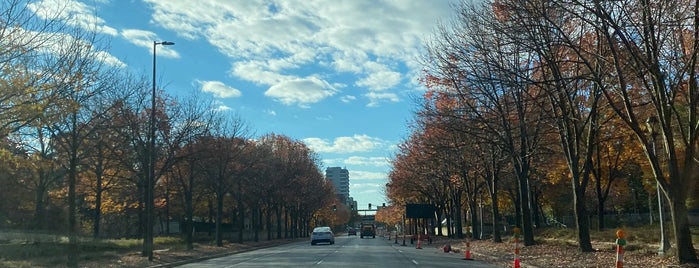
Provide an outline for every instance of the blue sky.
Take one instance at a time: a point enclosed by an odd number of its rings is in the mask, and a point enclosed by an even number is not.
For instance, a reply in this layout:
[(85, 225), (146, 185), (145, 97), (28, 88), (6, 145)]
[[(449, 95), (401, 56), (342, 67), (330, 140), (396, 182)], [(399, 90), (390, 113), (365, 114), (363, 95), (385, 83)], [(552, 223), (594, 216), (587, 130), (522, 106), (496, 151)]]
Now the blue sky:
[(159, 87), (171, 94), (184, 96), (195, 91), (215, 101), (215, 109), (241, 117), (257, 136), (272, 132), (303, 141), (319, 155), (325, 167), (340, 166), (350, 170), (350, 194), (357, 200), (359, 208), (366, 208), (368, 203), (377, 204), (385, 202), (384, 189), (396, 145), (409, 135), (407, 125), (415, 110), (414, 97), (420, 96), (422, 89), (417, 81), (421, 68), (417, 61), (421, 55), (424, 41), (432, 35), (437, 23), (447, 21), (453, 14), (451, 0), (300, 0), (296, 1), (258, 0), (47, 0), (30, 2), (30, 9), (40, 14), (61, 8), (65, 17), (78, 26), (96, 30), (110, 41), (109, 62), (151, 76), (153, 41), (175, 41), (175, 46), (157, 46), (157, 79)]

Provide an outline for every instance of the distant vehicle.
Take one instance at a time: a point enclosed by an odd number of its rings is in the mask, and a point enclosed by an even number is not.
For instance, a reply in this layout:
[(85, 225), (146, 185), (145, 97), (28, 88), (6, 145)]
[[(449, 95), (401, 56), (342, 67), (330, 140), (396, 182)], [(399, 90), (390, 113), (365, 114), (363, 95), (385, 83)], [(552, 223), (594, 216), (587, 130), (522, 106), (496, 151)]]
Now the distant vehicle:
[(334, 235), (330, 227), (324, 226), (322, 227), (318, 227), (314, 228), (314, 229), (311, 236), (311, 245), (315, 245), (318, 243), (328, 243), (331, 245), (335, 243)]
[(356, 237), (357, 233), (357, 230), (353, 228), (349, 228), (347, 232), (348, 234), (348, 236), (355, 235)]
[(375, 238), (376, 233), (376, 229), (374, 225), (375, 224), (365, 224), (365, 223), (361, 225), (360, 235), (360, 239), (361, 238), (372, 236), (370, 237)]

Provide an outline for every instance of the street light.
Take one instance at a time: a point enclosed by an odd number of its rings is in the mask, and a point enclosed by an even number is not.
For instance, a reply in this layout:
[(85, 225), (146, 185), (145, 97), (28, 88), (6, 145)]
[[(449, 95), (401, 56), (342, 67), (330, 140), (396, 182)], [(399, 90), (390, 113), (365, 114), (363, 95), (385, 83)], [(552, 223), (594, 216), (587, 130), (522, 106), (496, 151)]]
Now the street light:
[[(660, 230), (660, 240), (658, 252), (659, 255), (664, 255), (670, 247), (669, 241), (665, 239), (664, 220), (662, 200), (661, 193), (664, 191), (661, 191), (661, 185), (659, 182), (658, 172), (654, 171), (654, 176), (656, 180), (656, 187), (658, 199), (658, 207)], [(656, 161), (658, 161), (656, 146), (657, 129), (658, 119), (654, 116), (650, 116), (646, 121), (646, 126), (648, 131), (651, 135), (651, 146), (652, 154)], [(653, 161), (651, 157), (651, 166)]]
[(151, 108), (149, 122), (149, 133), (148, 137), (149, 141), (147, 148), (148, 164), (148, 174), (146, 182), (146, 212), (147, 216), (146, 223), (146, 227), (144, 239), (144, 252), (148, 257), (149, 261), (153, 261), (153, 243), (154, 235), (153, 231), (154, 225), (154, 195), (155, 173), (155, 161), (156, 157), (155, 148), (155, 131), (156, 133), (155, 124), (156, 94), (156, 49), (157, 45), (174, 45), (174, 42), (163, 41), (159, 42), (153, 41), (153, 74), (151, 102)]

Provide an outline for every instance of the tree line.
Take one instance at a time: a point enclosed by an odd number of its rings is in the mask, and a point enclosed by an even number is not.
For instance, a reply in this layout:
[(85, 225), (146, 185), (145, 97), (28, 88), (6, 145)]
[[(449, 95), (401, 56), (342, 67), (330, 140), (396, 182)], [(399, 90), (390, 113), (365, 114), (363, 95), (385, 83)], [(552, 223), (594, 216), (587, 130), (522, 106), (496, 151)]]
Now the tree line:
[[(215, 222), (215, 241), (220, 247), (223, 242), (223, 224), (233, 225), (238, 231), (235, 241), (242, 243), (245, 223), (249, 221), (254, 240), (305, 237), (314, 224), (324, 220), (321, 210), (329, 207), (335, 200), (335, 191), (321, 171), (319, 157), (302, 142), (273, 132), (253, 138), (249, 126), (240, 118), (216, 111), (211, 103), (195, 94), (180, 99), (158, 88), (155, 109), (151, 110), (150, 77), (131, 72), (108, 54), (108, 40), (100, 39), (97, 29), (85, 29), (64, 17), (63, 9), (36, 12), (27, 1), (11, 0), (1, 2), (0, 42), (0, 186), (0, 228), (41, 231), (66, 234), (69, 238), (68, 265), (76, 268), (79, 251), (78, 237), (89, 235), (95, 238), (144, 238), (143, 255), (153, 257), (152, 237), (148, 240), (149, 216), (160, 222), (183, 221), (183, 234), (188, 248), (193, 249), (193, 221)], [(154, 121), (155, 137), (149, 135), (151, 115)], [(145, 208), (150, 200), (155, 208), (150, 215)], [(152, 156), (154, 177), (147, 176)], [(150, 184), (155, 189), (153, 197), (146, 193)], [(156, 142), (152, 152), (148, 151), (150, 141)]]
[(469, 227), (477, 230), (478, 206), (488, 204), (493, 240), (499, 242), (503, 214), (514, 215), (514, 225), (522, 229), (524, 245), (534, 244), (534, 228), (543, 225), (542, 219), (555, 219), (573, 213), (580, 251), (592, 251), (590, 215), (597, 214), (597, 228), (605, 228), (604, 214), (622, 209), (641, 195), (650, 197), (657, 190), (669, 210), (674, 254), (680, 263), (697, 263), (688, 221), (688, 209), (697, 207), (699, 128), (697, 67), (699, 52), (699, 4), (685, 0), (655, 1), (634, 0), (602, 1), (493, 0), (456, 4), (454, 18), (441, 23), (425, 45), (422, 82), (428, 89), (418, 101), (418, 107), (409, 137), (398, 147), (386, 191), (393, 204), (427, 203), (436, 205), (438, 223), (444, 219), (457, 236), (463, 236), (461, 219), (467, 219)]

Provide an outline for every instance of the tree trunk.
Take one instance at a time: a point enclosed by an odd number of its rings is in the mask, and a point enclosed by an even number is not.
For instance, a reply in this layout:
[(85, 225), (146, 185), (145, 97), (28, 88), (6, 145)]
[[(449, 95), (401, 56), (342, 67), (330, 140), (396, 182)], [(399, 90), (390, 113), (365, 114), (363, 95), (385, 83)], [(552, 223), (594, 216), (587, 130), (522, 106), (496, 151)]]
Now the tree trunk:
[(437, 220), (438, 222), (437, 231), (437, 235), (439, 236), (443, 236), (443, 232), (441, 226), (442, 215), (444, 214), (444, 208), (438, 208), (435, 213), (436, 213)]
[(519, 196), (519, 206), (521, 213), (521, 228), (523, 235), (523, 245), (527, 246), (532, 245), (535, 243), (534, 239), (531, 216), (531, 212), (529, 198), (529, 186), (528, 177), (522, 174), (528, 174), (528, 172), (521, 171), (523, 172), (518, 176)]
[(455, 207), (454, 211), (455, 215), (454, 214), (454, 219), (456, 219), (455, 225), (455, 229), (456, 237), (460, 239), (464, 239), (463, 227), (463, 223), (461, 220), (462, 216), (462, 212), (460, 208), (461, 200), (461, 195), (459, 192), (459, 195), (454, 198), (454, 207)]
[(604, 207), (604, 202), (601, 200), (599, 200), (597, 204), (598, 230), (600, 231), (605, 229), (606, 228), (604, 218), (605, 214)]
[(101, 186), (102, 180), (102, 178), (99, 174), (96, 181), (97, 183), (97, 188), (95, 194), (95, 208), (93, 221), (93, 238), (96, 238), (95, 239), (99, 237), (100, 229), (101, 213), (102, 193), (103, 191)]
[(476, 234), (480, 233), (479, 230), (478, 217), (479, 219), (478, 214), (476, 202), (475, 197), (468, 201), (470, 213), (470, 231), (470, 235), (469, 235), (471, 239), (477, 239), (477, 238)]
[(282, 207), (278, 205), (275, 208), (277, 220), (277, 239), (282, 239)]
[(44, 229), (46, 220), (45, 214), (45, 210), (44, 197), (46, 192), (44, 184), (45, 176), (43, 173), (42, 169), (39, 169), (39, 183), (36, 190), (35, 197), (35, 203), (34, 222), (33, 227), (39, 229)]
[[(519, 202), (520, 198), (519, 191), (515, 191), (517, 192), (514, 194), (510, 193), (513, 203), (514, 203), (513, 206), (515, 209), (515, 216), (514, 218), (515, 222), (514, 226), (521, 226), (521, 209), (519, 205), (520, 201)], [(506, 223), (509, 225), (509, 222)]]
[(541, 216), (539, 208), (540, 208), (538, 200), (538, 194), (536, 190), (535, 190), (531, 192), (532, 196), (531, 198), (532, 202), (531, 206), (533, 211), (532, 211), (534, 223), (534, 228), (538, 228), (542, 226), (541, 221)]
[[(677, 186), (672, 190), (675, 190), (675, 194), (669, 198), (670, 209), (673, 225), (673, 231), (677, 244), (677, 255), (678, 259), (681, 264), (693, 263), (697, 264), (697, 256), (693, 246), (692, 237), (687, 216), (688, 216), (687, 209), (685, 204), (686, 198), (686, 189), (676, 189), (684, 186)], [(678, 183), (672, 185), (678, 185)]]
[(289, 216), (289, 212), (288, 207), (284, 209), (284, 238), (286, 239), (290, 238), (290, 228), (289, 224), (290, 224)]
[(223, 209), (223, 205), (224, 193), (219, 192), (216, 196), (216, 212), (215, 233), (216, 246), (221, 247), (223, 246), (222, 235), (222, 231)]
[(260, 209), (257, 207), (253, 208), (252, 209), (252, 213), (251, 217), (252, 221), (252, 225), (254, 233), (254, 242), (258, 242), (259, 240), (259, 230), (260, 220), (259, 222), (260, 216)]
[(245, 227), (244, 220), (245, 219), (244, 214), (244, 210), (241, 194), (238, 194), (237, 202), (238, 204), (239, 222), (238, 243), (243, 243), (243, 232), (245, 231)]
[(268, 209), (267, 209), (265, 214), (267, 230), (267, 241), (271, 241), (273, 239), (272, 230), (272, 211), (274, 210)]
[(493, 229), (492, 234), (493, 236), (492, 241), (497, 243), (501, 243), (502, 241), (500, 230), (500, 227), (498, 223), (500, 222), (499, 217), (500, 219), (498, 204), (499, 202), (497, 192), (492, 190), (498, 188), (494, 185), (497, 183), (493, 180), (493, 189), (491, 189), (490, 194), (491, 199), (492, 219), (492, 225)]
[(575, 182), (573, 186), (574, 190), (574, 196), (575, 216), (577, 225), (577, 229), (579, 248), (582, 252), (590, 252), (594, 251), (591, 244), (590, 235), (590, 228), (589, 219), (587, 211), (585, 207), (585, 199), (584, 190), (579, 187)]

